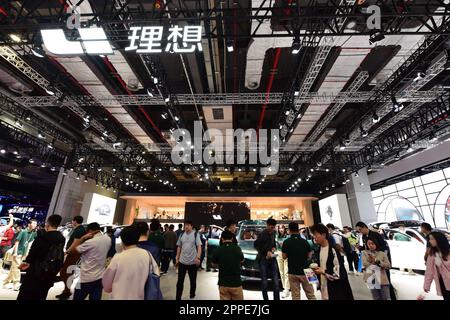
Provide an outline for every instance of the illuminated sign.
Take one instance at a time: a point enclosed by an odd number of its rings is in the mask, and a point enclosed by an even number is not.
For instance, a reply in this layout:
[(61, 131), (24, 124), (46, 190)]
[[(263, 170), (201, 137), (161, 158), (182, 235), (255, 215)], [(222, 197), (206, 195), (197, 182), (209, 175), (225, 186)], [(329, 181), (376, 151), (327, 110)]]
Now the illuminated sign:
[(103, 28), (79, 28), (78, 31), (80, 35), (81, 41), (68, 41), (62, 29), (51, 29), (41, 30), (42, 39), (47, 51), (56, 55), (79, 55), (84, 54), (101, 55), (114, 54), (113, 50), (107, 39), (106, 35)]
[(132, 27), (130, 28), (131, 34), (128, 38), (130, 42), (129, 46), (125, 48), (125, 51), (131, 51), (135, 50), (138, 53), (159, 53), (163, 52), (186, 53), (191, 53), (197, 50), (202, 51), (201, 39), (202, 33), (202, 26), (188, 26), (180, 27), (176, 25), (169, 28), (166, 39), (167, 45), (162, 49), (162, 43), (164, 31), (163, 26), (154, 26)]
[[(159, 53), (163, 52), (178, 53), (192, 53), (197, 50), (202, 52), (202, 46), (201, 42), (202, 34), (202, 26), (187, 26), (181, 27), (176, 25), (169, 28), (165, 34), (163, 26), (153, 26), (131, 27), (129, 38), (130, 42), (124, 51), (135, 51), (138, 53)], [(65, 35), (63, 29), (49, 29), (41, 30), (41, 34), (43, 42), (47, 51), (55, 55), (80, 55), (84, 54), (97, 55), (105, 55), (114, 54), (113, 49), (108, 41), (105, 31), (100, 27), (95, 27), (91, 28), (77, 28), (81, 40), (68, 40)], [(163, 39), (165, 45), (163, 48)]]

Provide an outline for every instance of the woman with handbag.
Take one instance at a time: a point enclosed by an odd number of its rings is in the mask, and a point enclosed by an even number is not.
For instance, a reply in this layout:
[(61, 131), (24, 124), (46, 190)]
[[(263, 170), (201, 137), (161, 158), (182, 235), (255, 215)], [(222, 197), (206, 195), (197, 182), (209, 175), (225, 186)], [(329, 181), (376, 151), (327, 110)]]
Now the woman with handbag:
[(430, 233), (429, 238), (431, 246), (430, 254), (427, 258), (424, 285), (424, 290), (427, 294), (430, 290), (431, 283), (434, 281), (436, 285), (437, 294), (443, 297), (444, 301), (450, 301), (450, 245), (446, 237), (443, 233), (436, 231)]

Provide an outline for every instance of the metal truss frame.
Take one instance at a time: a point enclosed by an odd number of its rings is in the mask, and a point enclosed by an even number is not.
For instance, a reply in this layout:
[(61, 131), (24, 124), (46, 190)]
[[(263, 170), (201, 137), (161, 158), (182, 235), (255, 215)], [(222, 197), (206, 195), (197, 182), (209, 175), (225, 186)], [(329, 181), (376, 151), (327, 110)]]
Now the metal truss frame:
[[(117, 105), (117, 104), (133, 106), (140, 105), (151, 106), (168, 104), (160, 97), (151, 97), (148, 94), (132, 95), (99, 96), (93, 97), (88, 95), (66, 96), (60, 98), (53, 96), (23, 96), (15, 99), (20, 103), (28, 107), (59, 107), (67, 105), (74, 102), (82, 106), (100, 106)], [(284, 93), (213, 93), (209, 94), (173, 94), (169, 97), (180, 106), (187, 105), (193, 105), (195, 100), (196, 104), (212, 105), (251, 104), (261, 104), (265, 102), (267, 97), (268, 104), (279, 104), (283, 102)], [(298, 97), (297, 103), (366, 103), (374, 93), (370, 91), (346, 91), (335, 94), (310, 92)], [(419, 102), (424, 103), (432, 101), (445, 92), (443, 89), (435, 88), (437, 89), (426, 91), (413, 91), (409, 90), (402, 92), (401, 98), (406, 102)], [(391, 100), (389, 93), (385, 93), (379, 100), (379, 102), (387, 102)]]
[[(314, 130), (309, 136), (306, 140), (308, 142), (315, 141), (323, 131), (344, 106), (345, 106), (346, 102), (340, 102), (342, 103), (337, 103), (333, 105), (331, 109), (319, 123), (314, 129)], [(361, 71), (356, 77), (349, 87), (346, 92), (353, 93), (357, 92), (359, 89), (365, 82), (369, 77), (369, 73), (366, 71)]]
[(65, 157), (69, 154), (57, 148), (52, 149), (48, 148), (48, 142), (39, 139), (21, 130), (15, 128), (0, 120), (0, 127), (2, 134), (2, 139), (13, 142), (18, 142), (26, 147), (19, 147), (17, 151), (19, 152), (20, 157), (24, 158), (29, 157), (27, 158), (39, 159), (45, 162), (50, 162), (54, 165), (58, 166), (64, 164)]
[[(284, 7), (270, 7), (269, 0), (265, 0), (254, 15), (251, 7), (244, 7), (239, 4), (235, 6), (220, 6), (218, 1), (215, 6), (209, 8), (205, 6), (204, 1), (184, 1), (168, 0), (159, 8), (153, 8), (145, 10), (143, 4), (136, 10), (128, 10), (129, 1), (125, 1), (120, 5), (105, 5), (103, 10), (90, 14), (81, 14), (90, 24), (105, 25), (123, 24), (124, 21), (133, 21), (133, 25), (152, 24), (167, 24), (181, 22), (203, 21), (206, 25), (212, 21), (231, 23), (235, 22), (244, 23), (254, 20), (261, 24), (268, 20), (278, 25), (278, 29), (269, 33), (258, 32), (258, 27), (248, 34), (219, 34), (219, 28), (214, 28), (205, 36), (211, 38), (222, 38), (291, 37), (300, 29), (300, 36), (317, 36), (317, 31), (311, 28), (312, 25), (320, 25), (324, 37), (341, 35), (362, 36), (370, 35), (371, 30), (367, 30), (366, 21), (369, 15), (362, 10), (365, 6), (356, 5), (349, 1), (343, 1), (331, 0), (324, 3), (309, 3), (305, 5), (290, 4)], [(390, 5), (390, 1), (380, 1), (376, 3), (382, 7), (382, 28), (384, 35), (413, 34), (442, 34), (448, 32), (441, 29), (442, 25), (436, 22), (436, 17), (447, 16), (450, 10), (450, 6), (442, 1), (437, 1), (421, 4), (414, 3), (405, 5), (406, 10), (402, 11)], [(50, 11), (48, 16), (44, 16), (37, 11), (45, 1), (41, 1), (31, 10), (24, 10), (25, 1), (21, 3), (21, 8), (13, 15), (6, 17), (6, 24), (0, 26), (0, 32), (8, 33), (13, 29), (17, 32), (27, 32), (32, 33), (25, 39), (30, 40), (38, 29), (50, 27), (64, 27), (67, 15), (64, 11), (64, 3)], [(112, 41), (117, 43), (128, 41), (128, 33), (110, 34)], [(414, 22), (421, 26), (417, 31), (406, 30), (402, 27), (407, 23)], [(35, 24), (27, 24), (26, 22), (33, 19), (45, 19), (45, 23)], [(356, 21), (358, 30), (349, 30), (348, 25), (350, 21)], [(438, 12), (432, 10), (439, 7), (444, 9)], [(233, 16), (233, 9), (237, 9), (238, 15)], [(289, 11), (288, 15), (284, 14), (284, 9)]]
[[(0, 56), (8, 62), (15, 68), (27, 77), (37, 85), (45, 91), (51, 90), (56, 91), (54, 96), (50, 96), (58, 101), (57, 105), (62, 106), (61, 102), (63, 99), (64, 103), (63, 106), (67, 107), (71, 111), (77, 115), (81, 118), (85, 118), (87, 116), (87, 112), (80, 108), (75, 101), (68, 99), (64, 95), (60, 90), (56, 88), (52, 88), (51, 83), (40, 74), (34, 69), (25, 62), (14, 50), (6, 46), (0, 46)], [(89, 124), (101, 133), (105, 132), (105, 127), (95, 119), (92, 119)], [(118, 138), (114, 135), (110, 133), (110, 138), (114, 141)], [(20, 98), (15, 101), (21, 102)]]
[[(65, 143), (69, 145), (74, 145), (74, 140), (63, 133), (59, 129), (55, 127), (51, 124), (46, 121), (44, 123), (41, 118), (37, 116), (31, 111), (23, 107), (19, 104), (13, 99), (9, 96), (5, 94), (0, 89), (0, 109), (4, 112), (8, 113), (19, 120), (23, 122), (25, 121), (29, 124), (37, 129), (46, 135), (56, 139)], [(25, 120), (28, 118), (29, 120)]]
[(396, 154), (403, 152), (406, 145), (414, 146), (414, 142), (424, 138), (428, 139), (432, 131), (439, 131), (443, 130), (450, 125), (450, 94), (441, 97), (435, 102), (429, 104), (419, 109), (409, 118), (402, 121), (381, 135), (372, 143), (358, 152), (346, 154), (343, 158), (347, 160), (348, 162), (361, 168), (374, 163), (381, 163)]

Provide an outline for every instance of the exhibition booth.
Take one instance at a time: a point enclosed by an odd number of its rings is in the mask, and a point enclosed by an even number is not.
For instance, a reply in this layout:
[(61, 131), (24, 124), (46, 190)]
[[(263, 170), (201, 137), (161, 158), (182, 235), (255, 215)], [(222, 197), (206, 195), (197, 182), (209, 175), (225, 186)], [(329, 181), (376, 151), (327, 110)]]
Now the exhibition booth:
[(313, 218), (312, 201), (318, 199), (313, 197), (305, 197), (263, 196), (265, 197), (251, 196), (248, 197), (242, 196), (160, 196), (130, 195), (126, 195), (119, 198), (127, 201), (125, 210), (123, 224), (130, 224), (134, 219), (149, 220), (153, 218), (157, 218), (164, 222), (176, 222), (188, 219), (201, 224), (211, 224), (222, 225), (226, 223), (226, 220), (231, 218), (237, 221), (244, 220), (265, 220), (270, 217), (280, 220), (298, 220), (303, 221), (305, 225), (311, 225), (314, 223)]

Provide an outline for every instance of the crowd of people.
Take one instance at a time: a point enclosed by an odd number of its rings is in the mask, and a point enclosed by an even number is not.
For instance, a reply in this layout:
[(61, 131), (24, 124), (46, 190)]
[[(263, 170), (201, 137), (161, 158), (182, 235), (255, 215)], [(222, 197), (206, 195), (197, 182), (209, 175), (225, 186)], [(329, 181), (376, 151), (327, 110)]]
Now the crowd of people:
[[(104, 292), (110, 294), (110, 299), (163, 299), (160, 287), (160, 277), (168, 272), (171, 261), (177, 271), (176, 300), (182, 300), (186, 272), (190, 280), (189, 297), (196, 297), (197, 273), (202, 270), (209, 238), (218, 236), (206, 225), (196, 229), (191, 221), (186, 221), (175, 230), (175, 225), (162, 225), (156, 218), (149, 223), (141, 221), (125, 227), (117, 235), (111, 228), (104, 233), (98, 223), (83, 224), (83, 217), (77, 216), (72, 219), (72, 229), (68, 241), (58, 230), (62, 218), (58, 215), (50, 215), (43, 227), (38, 228), (36, 220), (30, 220), (26, 228), (15, 233), (11, 215), (9, 221), (0, 221), (1, 256), (11, 264), (3, 285), (19, 291), (17, 300), (45, 300), (49, 290), (59, 278), (64, 284), (64, 289), (56, 298), (63, 300), (71, 298), (73, 278), (79, 278), (72, 296), (74, 300), (101, 300)], [(348, 277), (349, 273), (362, 274), (374, 300), (392, 300), (397, 298), (390, 279), (391, 260), (389, 246), (382, 233), (371, 228), (363, 222), (357, 222), (355, 229), (346, 226), (340, 230), (331, 224), (325, 225), (319, 223), (309, 227), (307, 236), (300, 231), (298, 223), (290, 222), (287, 228), (270, 217), (265, 228), (253, 242), (256, 250), (263, 298), (269, 300), (269, 279), (273, 285), (273, 299), (278, 300), (292, 296), (292, 300), (300, 300), (302, 288), (308, 300), (317, 300), (315, 285), (322, 300), (354, 300)], [(241, 270), (244, 256), (236, 238), (237, 222), (230, 220), (220, 234), (219, 247), (209, 256), (212, 267), (218, 269), (218, 290), (221, 300), (241, 300), (245, 299), (241, 278)], [(438, 295), (450, 301), (450, 270), (449, 241), (443, 233), (433, 230), (428, 223), (422, 223), (421, 232), (427, 240), (427, 248), (424, 258), (426, 269), (423, 288), (425, 292), (429, 292), (433, 281)], [(122, 249), (116, 252), (116, 236), (121, 238)]]

